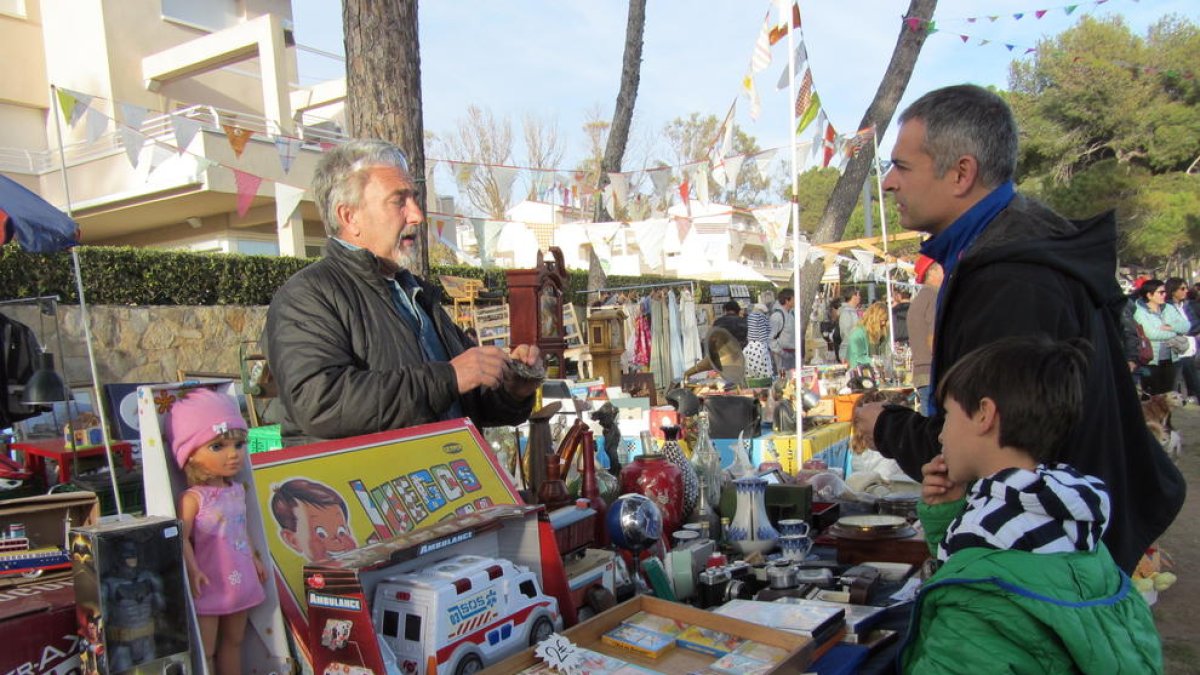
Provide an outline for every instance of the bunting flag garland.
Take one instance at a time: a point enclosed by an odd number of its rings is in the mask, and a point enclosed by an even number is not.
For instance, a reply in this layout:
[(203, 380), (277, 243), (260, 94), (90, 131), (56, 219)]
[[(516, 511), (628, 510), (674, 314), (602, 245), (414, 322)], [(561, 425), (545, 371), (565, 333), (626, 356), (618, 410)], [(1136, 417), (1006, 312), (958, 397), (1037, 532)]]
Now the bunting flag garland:
[(512, 193), (512, 189), (518, 175), (518, 169), (508, 166), (496, 165), (490, 167), (491, 176), (495, 182), (500, 195), (506, 202)]
[(170, 122), (176, 141), (176, 145), (180, 153), (184, 152), (190, 145), (201, 126), (199, 121), (191, 119), (180, 114), (174, 114), (170, 116)]
[(130, 127), (125, 125), (121, 125), (118, 130), (122, 145), (133, 168), (137, 168), (141, 151), (146, 139), (144, 135)]
[(67, 122), (69, 126), (73, 127), (88, 106), (82, 104), (79, 99), (81, 95), (78, 95), (74, 92), (60, 87), (56, 89), (60, 110), (64, 118)]
[(281, 183), (275, 183), (276, 221), (281, 224), (285, 223), (290, 219), (304, 197), (305, 189)]
[(244, 217), (248, 211), (258, 191), (263, 179), (259, 176), (236, 169), (233, 169), (237, 194), (237, 212), (239, 217)]
[(732, 188), (736, 186), (739, 175), (745, 159), (744, 155), (726, 157), (724, 160), (724, 173), (728, 181), (728, 186)]
[(254, 132), (251, 130), (242, 128), (235, 125), (227, 124), (223, 124), (222, 127), (226, 133), (228, 143), (233, 150), (236, 157), (240, 159), (243, 152), (248, 141)]
[(777, 149), (771, 149), (759, 153), (753, 156), (756, 168), (761, 178), (765, 179), (769, 179), (769, 169), (771, 164), (774, 160), (777, 153)]
[(468, 187), (473, 179), (476, 165), (474, 164), (460, 162), (449, 160), (450, 169), (455, 181), (458, 192), (462, 195), (466, 195)]
[(274, 140), (274, 144), (278, 155), (281, 167), (285, 175), (290, 174), (290, 169), (294, 160), (299, 154), (301, 143), (299, 139), (283, 136), (277, 136)]
[(792, 209), (790, 204), (780, 205), (755, 209), (751, 212), (763, 230), (769, 249), (774, 255), (776, 259), (781, 259), (787, 239), (789, 223)]
[[(803, 119), (812, 103), (813, 95), (813, 82), (811, 69), (806, 68), (803, 75), (801, 85), (798, 91), (794, 107), (795, 116), (800, 119)], [(796, 131), (800, 133), (802, 127)]]

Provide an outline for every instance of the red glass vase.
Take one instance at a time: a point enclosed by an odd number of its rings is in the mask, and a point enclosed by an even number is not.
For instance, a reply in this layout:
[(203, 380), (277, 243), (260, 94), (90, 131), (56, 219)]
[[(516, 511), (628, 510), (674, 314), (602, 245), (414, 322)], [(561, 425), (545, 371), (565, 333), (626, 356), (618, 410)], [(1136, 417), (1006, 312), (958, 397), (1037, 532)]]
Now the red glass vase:
[(620, 475), (621, 493), (635, 492), (644, 495), (655, 503), (661, 512), (664, 533), (667, 537), (680, 528), (684, 521), (684, 493), (682, 472), (678, 467), (666, 460), (663, 454), (643, 454), (622, 468)]

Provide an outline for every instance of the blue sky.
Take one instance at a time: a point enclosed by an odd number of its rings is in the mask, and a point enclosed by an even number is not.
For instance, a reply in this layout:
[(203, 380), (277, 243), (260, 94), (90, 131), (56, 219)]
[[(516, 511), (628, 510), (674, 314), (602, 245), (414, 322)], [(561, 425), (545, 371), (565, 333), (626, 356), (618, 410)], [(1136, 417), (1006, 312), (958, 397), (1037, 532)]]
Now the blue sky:
[[(556, 120), (566, 146), (564, 165), (573, 166), (587, 151), (581, 127), (587, 110), (598, 105), (605, 117), (610, 117), (618, 89), (628, 4), (619, 0), (422, 0), (419, 11), (425, 129), (448, 134), (471, 103), (512, 119), (515, 139), (520, 137), (520, 117), (528, 111)], [(786, 41), (772, 49), (772, 64), (756, 78), (764, 112), (753, 122), (739, 85), (767, 11), (773, 7), (770, 0), (649, 0), (642, 69), (630, 149), (623, 170), (639, 170), (645, 160), (670, 157), (656, 137), (669, 120), (696, 112), (722, 117), (737, 97), (737, 122), (765, 148), (787, 144), (789, 124), (787, 91), (777, 92), (774, 85), (786, 63)], [(1156, 20), (1173, 12), (1200, 24), (1200, 5), (1193, 0), (1117, 0), (1080, 2), (1072, 15), (1066, 15), (1064, 0), (941, 0), (934, 18), (940, 31), (928, 38), (900, 108), (930, 89), (961, 82), (1006, 86), (1010, 62), (1041, 39), (1073, 26), (1081, 15), (1122, 15), (1139, 35)], [(816, 88), (835, 127), (844, 134), (853, 131), (874, 94), (891, 55), (909, 0), (811, 0), (801, 3), (803, 30)], [(341, 3), (328, 0), (292, 0), (296, 37), (299, 44), (342, 54)], [(342, 74), (340, 62), (301, 53), (301, 83), (307, 85)], [(881, 153), (888, 154), (895, 130), (881, 141)], [(964, 19), (986, 15), (1002, 18), (969, 23)], [(513, 161), (522, 165), (525, 153), (518, 144)], [(1048, 9), (1039, 21), (1033, 12)], [(1011, 54), (1002, 44), (1017, 45)], [(971, 36), (965, 45), (958, 35)], [(1027, 15), (1014, 21), (1017, 11)]]

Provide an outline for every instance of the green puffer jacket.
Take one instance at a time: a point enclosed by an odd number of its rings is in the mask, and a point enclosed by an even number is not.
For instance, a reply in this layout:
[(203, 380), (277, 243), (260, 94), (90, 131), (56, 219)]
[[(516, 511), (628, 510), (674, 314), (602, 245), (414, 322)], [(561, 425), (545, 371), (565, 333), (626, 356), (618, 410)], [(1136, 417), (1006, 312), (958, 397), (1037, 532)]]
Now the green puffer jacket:
[[(956, 552), (925, 584), (916, 599), (908, 637), (899, 655), (904, 673), (1026, 673), (1035, 674), (1064, 673), (1162, 673), (1161, 643), (1149, 608), (1102, 544), (1094, 552), (1039, 554), (1022, 551), (972, 548)], [(963, 510), (964, 501), (918, 508), (932, 552), (955, 517)]]

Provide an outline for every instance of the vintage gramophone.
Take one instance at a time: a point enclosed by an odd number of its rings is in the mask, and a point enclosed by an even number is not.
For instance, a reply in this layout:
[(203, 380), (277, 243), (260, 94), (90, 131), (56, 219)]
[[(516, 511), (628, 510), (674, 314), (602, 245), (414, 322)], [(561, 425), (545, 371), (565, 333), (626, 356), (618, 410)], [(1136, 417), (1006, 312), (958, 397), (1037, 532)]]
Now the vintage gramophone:
[(563, 316), (563, 306), (568, 277), (561, 250), (551, 246), (552, 261), (546, 261), (539, 250), (536, 268), (506, 271), (510, 314), (510, 345), (528, 344), (537, 345), (541, 353), (546, 376), (551, 379), (564, 377), (563, 356), (566, 346)]

